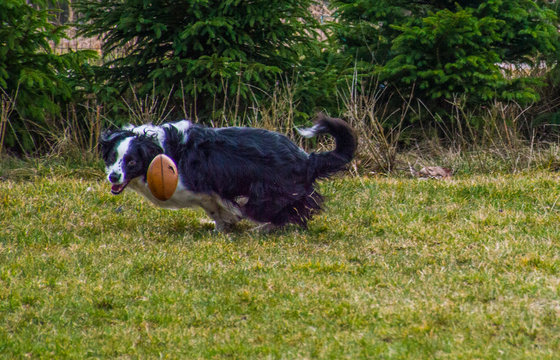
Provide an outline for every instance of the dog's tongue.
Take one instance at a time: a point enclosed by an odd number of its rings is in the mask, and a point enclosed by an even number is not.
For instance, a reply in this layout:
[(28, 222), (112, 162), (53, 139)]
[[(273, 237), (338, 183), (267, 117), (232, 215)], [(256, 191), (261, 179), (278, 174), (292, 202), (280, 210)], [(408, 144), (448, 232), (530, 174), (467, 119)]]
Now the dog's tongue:
[(126, 184), (113, 184), (111, 188), (111, 192), (114, 194), (119, 194), (123, 189), (125, 185)]

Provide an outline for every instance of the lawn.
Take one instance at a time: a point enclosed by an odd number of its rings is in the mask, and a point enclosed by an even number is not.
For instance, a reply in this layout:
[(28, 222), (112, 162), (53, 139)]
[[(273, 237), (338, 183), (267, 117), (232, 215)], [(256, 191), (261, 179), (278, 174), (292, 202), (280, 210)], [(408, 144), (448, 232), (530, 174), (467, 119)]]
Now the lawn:
[(461, 176), (448, 180), (372, 177), (341, 178), (323, 182), (320, 188), (328, 198), (326, 211), (314, 218), (307, 230), (292, 228), (269, 234), (250, 231), (251, 225), (243, 222), (233, 234), (215, 234), (201, 210), (170, 211), (155, 208), (134, 193), (114, 197), (95, 169), (31, 173), (14, 171), (0, 180), (0, 358), (41, 358), (302, 359), (474, 359), (554, 359), (560, 355), (560, 174), (542, 171), (509, 175)]

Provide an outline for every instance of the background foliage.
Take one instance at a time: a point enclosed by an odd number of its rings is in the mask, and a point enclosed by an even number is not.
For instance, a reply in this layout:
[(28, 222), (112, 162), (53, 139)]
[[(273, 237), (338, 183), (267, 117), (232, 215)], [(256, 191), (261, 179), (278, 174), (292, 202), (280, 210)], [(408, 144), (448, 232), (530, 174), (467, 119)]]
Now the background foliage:
[(481, 1), (439, 1), (423, 2), (404, 0), (391, 1), (363, 0), (343, 0), (333, 2), (342, 25), (337, 27), (337, 33), (346, 53), (360, 60), (365, 69), (378, 75), (380, 79), (395, 85), (402, 93), (409, 93), (414, 85), (415, 95), (431, 106), (442, 106), (458, 94), (466, 96), (469, 102), (479, 104), (495, 100), (529, 103), (538, 99), (535, 86), (541, 83), (537, 77), (516, 77), (512, 72), (516, 65), (531, 67), (535, 65), (554, 64), (557, 58), (559, 42), (556, 13), (544, 2), (524, 0), (506, 1), (499, 0)]
[(47, 127), (47, 117), (59, 115), (61, 105), (70, 100), (74, 93), (73, 84), (70, 80), (74, 72), (85, 59), (92, 56), (91, 52), (73, 52), (62, 54), (54, 54), (51, 46), (65, 37), (66, 27), (54, 24), (56, 12), (48, 9), (49, 1), (34, 1), (32, 5), (24, 0), (7, 0), (0, 2), (0, 86), (5, 96), (15, 103), (15, 109), (12, 113), (5, 135), (5, 145), (24, 151), (31, 151), (38, 147), (41, 141), (38, 134)]
[(317, 52), (316, 31), (319, 25), (308, 10), (314, 0), (250, 1), (230, 0), (226, 1), (192, 0), (173, 1), (111, 0), (96, 1), (78, 0), (74, 6), (83, 15), (80, 19), (81, 35), (102, 37), (104, 53), (107, 61), (97, 68), (99, 79), (114, 87), (122, 94), (132, 85), (140, 97), (152, 92), (153, 87), (158, 95), (166, 95), (172, 90), (197, 103), (193, 113), (204, 113), (223, 108), (225, 100), (232, 97), (234, 106), (246, 106), (254, 101), (263, 99), (279, 79), (279, 74), (296, 74), (301, 71), (301, 60)]
[[(386, 159), (394, 159), (398, 148), (419, 136), (452, 138), (451, 143), (495, 142), (495, 133), (505, 134), (502, 138), (534, 136), (536, 126), (544, 130), (559, 119), (556, 81), (558, 50), (558, 5), (546, 1), (520, 0), (463, 1), (343, 0), (328, 3), (312, 0), (297, 1), (183, 0), (179, 1), (157, 0), (78, 0), (72, 3), (78, 33), (56, 24), (57, 2), (34, 1), (33, 6), (22, 0), (11, 0), (0, 3), (2, 26), (0, 30), (0, 86), (4, 93), (3, 102), (16, 104), (16, 111), (2, 111), (0, 122), (0, 146), (18, 153), (50, 149), (52, 144), (76, 139), (82, 149), (95, 150), (95, 138), (100, 128), (125, 122), (157, 122), (185, 117), (216, 125), (253, 125), (286, 131), (309, 120), (319, 109), (348, 118), (369, 140), (367, 148), (393, 154)], [(102, 58), (94, 60), (91, 52), (52, 53), (51, 47), (71, 34), (76, 41), (91, 37), (99, 40)]]

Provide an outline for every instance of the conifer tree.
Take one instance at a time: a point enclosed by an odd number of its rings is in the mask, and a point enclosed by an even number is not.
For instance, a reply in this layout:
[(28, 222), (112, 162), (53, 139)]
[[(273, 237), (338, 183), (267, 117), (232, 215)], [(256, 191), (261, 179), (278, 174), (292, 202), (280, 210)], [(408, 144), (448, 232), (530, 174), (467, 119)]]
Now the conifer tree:
[(461, 0), (418, 1), (413, 0), (339, 0), (333, 2), (342, 23), (338, 34), (346, 52), (364, 63), (385, 81), (391, 82), (406, 93), (414, 86), (416, 95), (434, 103), (441, 103), (458, 95), (465, 95), (469, 102), (481, 103), (496, 99), (528, 102), (536, 100), (537, 96), (534, 86), (539, 79), (510, 76), (512, 67), (504, 66), (524, 64), (530, 66), (537, 61), (556, 60), (559, 47), (558, 22), (556, 14), (545, 1), (521, 0), (487, 0), (483, 1)]
[[(45, 126), (45, 117), (59, 112), (59, 101), (70, 98), (73, 92), (72, 86), (67, 80), (68, 71), (82, 58), (92, 56), (89, 52), (58, 54), (53, 53), (52, 46), (65, 37), (65, 27), (55, 24), (56, 12), (51, 9), (53, 2), (39, 0), (32, 3), (22, 0), (0, 1), (0, 86), (5, 96), (15, 103), (15, 110), (11, 114), (9, 125), (5, 129), (5, 145), (17, 151), (32, 151), (41, 140), (34, 130)], [(26, 121), (35, 124), (34, 129), (24, 125)]]
[(79, 0), (73, 5), (80, 14), (81, 33), (86, 36), (97, 36), (102, 38), (104, 52), (108, 61), (98, 69), (102, 79), (123, 91), (131, 85), (135, 86), (141, 95), (150, 92), (155, 85), (156, 92), (163, 95), (168, 94), (171, 89), (182, 89), (185, 94), (198, 97), (198, 105), (205, 109), (225, 96), (236, 96), (249, 101), (251, 96), (267, 91), (273, 86), (275, 75), (292, 70), (315, 44), (313, 39), (317, 23), (307, 9), (314, 0), (255, 0), (251, 1), (233, 0), (93, 0)]

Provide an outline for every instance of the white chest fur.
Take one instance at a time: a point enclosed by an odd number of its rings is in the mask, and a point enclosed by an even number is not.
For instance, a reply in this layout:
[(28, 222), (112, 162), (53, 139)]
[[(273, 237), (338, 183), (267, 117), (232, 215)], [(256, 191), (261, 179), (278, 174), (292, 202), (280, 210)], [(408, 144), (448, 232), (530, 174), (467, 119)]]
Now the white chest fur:
[(201, 206), (201, 202), (205, 196), (205, 195), (186, 190), (179, 180), (176, 190), (172, 197), (166, 201), (162, 201), (154, 197), (145, 181), (140, 178), (134, 178), (129, 184), (130, 188), (146, 198), (155, 205), (162, 208), (171, 209), (178, 209), (192, 207)]
[(166, 201), (162, 201), (154, 197), (145, 181), (139, 177), (132, 180), (128, 186), (133, 190), (143, 196), (158, 207), (169, 209), (178, 209), (190, 207), (202, 207), (206, 212), (215, 222), (217, 231), (224, 231), (232, 224), (234, 224), (243, 217), (238, 205), (220, 198), (217, 194), (198, 193), (187, 190), (182, 184), (180, 180), (172, 197)]

